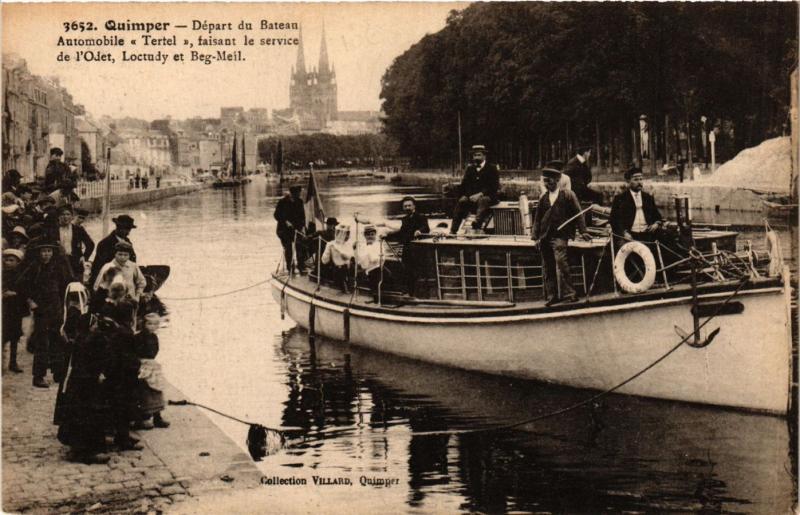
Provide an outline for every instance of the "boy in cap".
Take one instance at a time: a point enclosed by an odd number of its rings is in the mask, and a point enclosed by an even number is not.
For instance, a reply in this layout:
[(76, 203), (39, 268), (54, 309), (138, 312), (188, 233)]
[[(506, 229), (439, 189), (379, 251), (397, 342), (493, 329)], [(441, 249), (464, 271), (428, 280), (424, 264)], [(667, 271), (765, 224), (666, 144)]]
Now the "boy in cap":
[[(587, 232), (583, 216), (576, 216), (581, 210), (577, 196), (571, 191), (558, 189), (561, 174), (558, 170), (545, 168), (542, 173), (546, 190), (539, 200), (534, 222), (532, 239), (538, 242), (542, 258), (546, 294), (548, 298), (547, 307), (559, 302), (573, 302), (578, 299), (571, 282), (567, 252), (568, 240), (574, 236), (576, 223), (583, 239), (591, 241), (591, 237)], [(576, 219), (565, 223), (574, 217)]]
[(45, 378), (49, 367), (52, 371), (54, 379), (59, 382), (63, 379), (66, 368), (64, 343), (60, 333), (64, 313), (63, 302), (67, 285), (71, 280), (71, 272), (66, 262), (60, 254), (60, 245), (53, 241), (43, 241), (29, 251), (35, 254), (35, 259), (30, 267), (24, 270), (19, 280), (19, 294), (34, 314), (34, 330), (29, 343), (34, 353), (33, 370), (33, 386), (46, 389), (49, 385)]
[(112, 219), (115, 224), (115, 229), (106, 237), (97, 244), (95, 258), (92, 265), (90, 284), (94, 284), (102, 267), (107, 263), (113, 260), (115, 255), (115, 247), (118, 242), (127, 242), (131, 247), (129, 259), (134, 262), (138, 261), (129, 236), (132, 229), (136, 228), (133, 218), (126, 214), (124, 214)]
[(97, 279), (94, 284), (94, 290), (96, 291), (102, 288), (109, 290), (109, 284), (107, 284), (107, 278), (114, 275), (109, 273), (112, 269), (120, 274), (125, 285), (128, 293), (134, 302), (138, 302), (139, 299), (146, 286), (146, 279), (137, 265), (129, 259), (133, 249), (129, 243), (123, 241), (116, 244), (114, 259), (104, 265), (99, 271)]
[(10, 346), (9, 363), (9, 370), (16, 373), (21, 373), (22, 369), (17, 365), (17, 349), (19, 340), (22, 335), (22, 319), (28, 311), (24, 301), (18, 293), (16, 285), (19, 277), (19, 266), (23, 258), (23, 251), (16, 249), (5, 249), (3, 253), (2, 276), (2, 343), (9, 342)]

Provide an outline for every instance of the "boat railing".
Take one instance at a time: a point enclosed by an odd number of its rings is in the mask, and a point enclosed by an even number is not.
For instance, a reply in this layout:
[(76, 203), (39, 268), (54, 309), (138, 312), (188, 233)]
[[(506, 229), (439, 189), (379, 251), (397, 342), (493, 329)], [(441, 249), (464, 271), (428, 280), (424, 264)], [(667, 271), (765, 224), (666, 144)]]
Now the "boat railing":
[[(545, 298), (545, 283), (541, 256), (537, 254), (522, 256), (509, 251), (482, 256), (480, 250), (471, 251), (459, 250), (457, 253), (435, 250), (436, 294), (439, 299), (484, 300), (506, 300), (513, 302), (528, 300), (540, 300)], [(588, 289), (587, 282), (587, 269), (585, 257), (580, 255), (580, 260), (570, 265), (570, 273), (573, 284), (579, 292), (585, 295)]]

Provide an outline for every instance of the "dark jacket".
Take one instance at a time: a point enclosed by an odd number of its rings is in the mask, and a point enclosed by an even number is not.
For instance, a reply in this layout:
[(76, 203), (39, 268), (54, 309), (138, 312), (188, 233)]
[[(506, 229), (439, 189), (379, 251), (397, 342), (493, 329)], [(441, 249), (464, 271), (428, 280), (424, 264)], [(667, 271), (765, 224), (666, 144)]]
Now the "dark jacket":
[[(95, 247), (94, 242), (83, 227), (72, 224), (72, 236), (69, 261), (73, 272), (76, 276), (82, 279), (82, 274), (83, 270), (79, 263), (82, 256), (85, 260), (89, 260)], [(57, 232), (56, 237), (59, 237)]]
[(574, 220), (559, 230), (559, 226), (580, 212), (581, 208), (577, 196), (570, 190), (559, 190), (555, 203), (551, 206), (549, 199), (549, 192), (545, 192), (540, 198), (536, 211), (533, 229), (533, 239), (540, 240), (550, 238), (570, 239), (574, 236), (576, 223), (580, 232), (585, 234), (586, 228), (583, 216), (579, 216)]
[(498, 192), (500, 188), (499, 174), (496, 166), (487, 161), (482, 169), (479, 171), (476, 165), (472, 164), (467, 167), (462, 180), (459, 191), (461, 196), (466, 196), (468, 197), (477, 193), (482, 193), (496, 201)]
[(137, 356), (141, 359), (155, 359), (159, 351), (159, 340), (157, 335), (146, 331), (141, 331), (134, 336), (134, 348)]
[(419, 231), (424, 234), (430, 233), (430, 229), (427, 217), (415, 211), (415, 212), (410, 215), (405, 216), (402, 220), (400, 229), (387, 235), (386, 239), (393, 241), (398, 241), (404, 244), (413, 240), (415, 232)]
[(288, 227), (287, 222), (291, 223), (295, 230), (301, 231), (305, 226), (305, 218), (304, 205), (301, 199), (296, 200), (291, 197), (283, 197), (278, 202), (274, 213), (274, 217), (278, 223), (277, 228), (277, 234), (290, 234), (292, 229)]
[(18, 281), (18, 293), (24, 301), (31, 300), (38, 304), (35, 313), (38, 325), (40, 320), (44, 327), (57, 328), (63, 321), (63, 307), (64, 297), (67, 285), (72, 279), (72, 274), (67, 263), (54, 254), (53, 258), (46, 264), (37, 259), (33, 264), (23, 271)]
[(592, 175), (589, 166), (584, 162), (580, 162), (577, 156), (575, 156), (567, 162), (562, 172), (570, 177), (572, 191), (578, 192), (588, 186), (592, 180)]
[[(636, 208), (634, 200), (630, 191), (627, 190), (614, 197), (611, 208), (610, 221), (611, 226), (614, 233), (621, 236), (626, 231), (631, 231), (636, 214)], [(645, 218), (646, 223), (650, 225), (658, 221), (663, 219), (655, 203), (654, 197), (643, 191), (641, 192), (642, 202), (642, 208)]]
[(72, 173), (69, 167), (64, 163), (58, 160), (50, 160), (45, 170), (45, 189), (48, 193), (58, 189), (65, 180), (72, 178)]
[[(91, 276), (91, 280), (90, 284), (93, 284), (96, 277), (103, 265), (104, 265), (114, 259), (115, 253), (114, 249), (119, 240), (115, 230), (97, 244), (95, 257), (92, 265)], [(135, 262), (137, 261), (135, 251), (132, 251), (130, 257), (130, 261)], [(132, 244), (129, 238), (126, 237), (121, 239), (132, 245)]]

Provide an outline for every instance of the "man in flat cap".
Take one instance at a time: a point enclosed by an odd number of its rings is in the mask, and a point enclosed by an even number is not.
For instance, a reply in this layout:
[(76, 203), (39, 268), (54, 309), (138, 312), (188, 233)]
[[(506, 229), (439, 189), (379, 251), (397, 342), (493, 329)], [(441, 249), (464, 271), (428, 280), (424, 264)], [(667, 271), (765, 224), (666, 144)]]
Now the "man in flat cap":
[(558, 170), (546, 168), (541, 172), (546, 190), (539, 200), (534, 220), (532, 240), (538, 241), (543, 263), (543, 272), (548, 306), (561, 302), (575, 302), (577, 297), (570, 278), (567, 252), (569, 239), (574, 236), (576, 224), (583, 240), (592, 240), (587, 232), (583, 216), (576, 216), (581, 210), (577, 196), (572, 191), (558, 189), (561, 174)]
[(471, 150), (473, 161), (466, 169), (459, 189), (459, 199), (454, 212), (450, 232), (456, 235), (462, 222), (472, 209), (476, 209), (476, 218), (472, 225), (473, 229), (482, 229), (485, 222), (490, 212), (490, 206), (497, 203), (500, 186), (499, 175), (497, 167), (487, 161), (487, 151), (485, 145), (472, 145)]
[(135, 262), (137, 261), (136, 254), (132, 246), (132, 242), (128, 237), (132, 229), (136, 228), (133, 218), (126, 214), (111, 219), (115, 224), (115, 229), (106, 237), (97, 244), (96, 252), (94, 260), (92, 264), (91, 276), (89, 284), (94, 284), (103, 265), (113, 260), (116, 252), (115, 247), (117, 243), (124, 242), (131, 245), (129, 260)]
[(600, 204), (603, 200), (603, 194), (588, 187), (592, 180), (592, 176), (590, 166), (590, 161), (592, 148), (588, 145), (579, 145), (576, 149), (576, 155), (571, 159), (567, 163), (563, 168), (562, 173), (570, 177), (572, 190), (577, 196), (580, 201), (590, 202)]
[(72, 207), (68, 205), (64, 205), (59, 210), (58, 220), (59, 224), (58, 231), (58, 238), (65, 252), (76, 281), (81, 282), (83, 281), (84, 264), (91, 256), (95, 246), (93, 241), (84, 228), (73, 223), (73, 211)]
[(635, 166), (625, 171), (624, 176), (628, 184), (627, 190), (616, 195), (613, 200), (611, 209), (610, 222), (613, 232), (619, 239), (646, 241), (654, 241), (663, 223), (663, 217), (656, 206), (654, 197), (643, 190), (644, 177), (641, 169)]
[(71, 172), (68, 166), (62, 161), (64, 153), (62, 149), (58, 147), (53, 147), (50, 151), (50, 160), (45, 170), (45, 177), (44, 190), (48, 193), (52, 192), (59, 188), (63, 181), (71, 178)]
[(301, 273), (305, 273), (305, 264), (303, 248), (304, 233), (306, 223), (304, 205), (300, 196), (302, 187), (298, 185), (290, 186), (289, 194), (279, 200), (274, 213), (274, 217), (277, 222), (277, 228), (276, 232), (284, 249), (284, 256), (287, 272), (292, 273), (294, 267)]
[(18, 281), (20, 298), (25, 300), (34, 316), (34, 331), (29, 341), (34, 354), (33, 367), (33, 386), (46, 389), (49, 385), (45, 378), (48, 368), (52, 370), (55, 381), (60, 383), (66, 371), (66, 354), (65, 343), (60, 334), (64, 311), (63, 302), (67, 285), (73, 279), (67, 263), (60, 254), (60, 244), (56, 241), (42, 241), (28, 251), (36, 254), (31, 265), (23, 271)]

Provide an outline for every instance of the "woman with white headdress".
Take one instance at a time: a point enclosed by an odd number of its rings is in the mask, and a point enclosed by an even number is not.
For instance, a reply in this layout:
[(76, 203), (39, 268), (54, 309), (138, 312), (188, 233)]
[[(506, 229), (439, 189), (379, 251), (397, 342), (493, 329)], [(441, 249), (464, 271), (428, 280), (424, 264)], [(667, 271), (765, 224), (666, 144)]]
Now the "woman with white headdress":
[(326, 244), (322, 257), (322, 264), (332, 266), (334, 283), (344, 292), (348, 291), (347, 283), (349, 266), (354, 256), (354, 245), (350, 238), (351, 233), (349, 225), (340, 224), (336, 227), (334, 240)]

